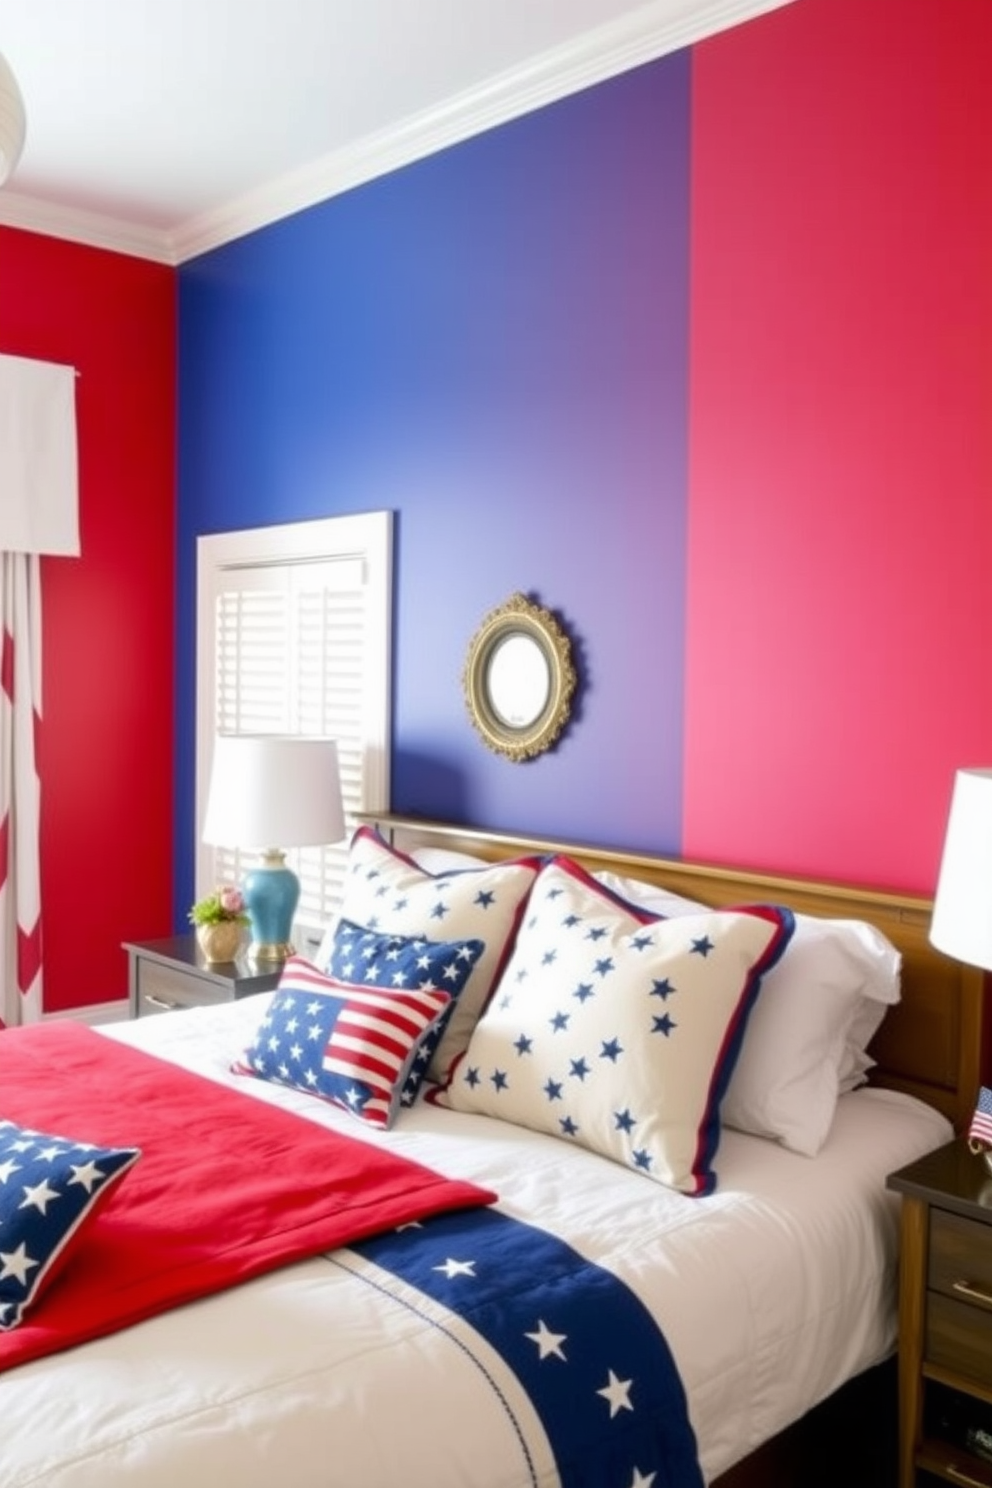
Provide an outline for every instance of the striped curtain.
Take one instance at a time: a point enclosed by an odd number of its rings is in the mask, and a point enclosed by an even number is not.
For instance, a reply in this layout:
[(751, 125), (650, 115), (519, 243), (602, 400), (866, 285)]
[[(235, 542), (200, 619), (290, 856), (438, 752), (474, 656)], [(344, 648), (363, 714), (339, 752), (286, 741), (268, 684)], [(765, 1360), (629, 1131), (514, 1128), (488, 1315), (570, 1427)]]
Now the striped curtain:
[(42, 1012), (42, 959), (39, 845), (40, 786), (35, 757), (35, 739), (41, 716), (41, 621), (40, 560), (36, 553), (0, 552), (0, 618), (2, 622), (2, 650), (0, 654), (0, 1026), (14, 1026), (39, 1020)]

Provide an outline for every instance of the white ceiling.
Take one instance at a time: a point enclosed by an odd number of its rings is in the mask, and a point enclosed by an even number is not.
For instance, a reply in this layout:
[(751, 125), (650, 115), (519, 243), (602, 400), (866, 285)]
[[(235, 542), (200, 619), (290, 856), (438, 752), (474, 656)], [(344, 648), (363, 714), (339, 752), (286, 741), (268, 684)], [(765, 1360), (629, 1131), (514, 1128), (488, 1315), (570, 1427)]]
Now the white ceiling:
[(20, 164), (0, 194), (0, 221), (174, 263), (472, 134), (792, 0), (387, 0), (0, 0), (0, 47), (18, 80), (27, 107), (27, 140)]

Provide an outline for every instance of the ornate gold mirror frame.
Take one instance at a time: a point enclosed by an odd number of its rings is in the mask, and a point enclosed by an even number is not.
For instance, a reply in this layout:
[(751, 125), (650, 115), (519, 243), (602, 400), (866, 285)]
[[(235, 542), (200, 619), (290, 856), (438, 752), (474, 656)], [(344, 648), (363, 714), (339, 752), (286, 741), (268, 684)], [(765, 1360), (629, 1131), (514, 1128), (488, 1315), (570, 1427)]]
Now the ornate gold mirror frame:
[(540, 755), (555, 743), (568, 721), (576, 680), (569, 639), (550, 612), (518, 593), (486, 615), (471, 641), (462, 680), (471, 721), (488, 747), (516, 762)]

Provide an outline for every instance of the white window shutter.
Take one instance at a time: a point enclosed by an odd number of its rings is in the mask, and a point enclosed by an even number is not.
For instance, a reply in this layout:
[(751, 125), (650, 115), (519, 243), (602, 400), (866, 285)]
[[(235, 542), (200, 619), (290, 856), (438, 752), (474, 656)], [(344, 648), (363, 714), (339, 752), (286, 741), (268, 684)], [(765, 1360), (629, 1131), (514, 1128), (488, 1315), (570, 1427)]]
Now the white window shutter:
[[(212, 743), (215, 733), (267, 733), (333, 737), (338, 744), (344, 807), (350, 835), (355, 811), (384, 809), (388, 800), (385, 765), (388, 755), (391, 554), (389, 513), (375, 513), (364, 519), (345, 518), (264, 531), (264, 555), (252, 556), (259, 533), (227, 534), (199, 540), (198, 652), (201, 678), (198, 690), (198, 811), (197, 897), (219, 881), (237, 881), (253, 863), (253, 856), (234, 847), (212, 848), (199, 841)], [(287, 849), (287, 861), (301, 879), (301, 894), (295, 936), (303, 950), (336, 913), (347, 856), (347, 841), (321, 848)], [(356, 524), (365, 521), (364, 543), (355, 544)]]

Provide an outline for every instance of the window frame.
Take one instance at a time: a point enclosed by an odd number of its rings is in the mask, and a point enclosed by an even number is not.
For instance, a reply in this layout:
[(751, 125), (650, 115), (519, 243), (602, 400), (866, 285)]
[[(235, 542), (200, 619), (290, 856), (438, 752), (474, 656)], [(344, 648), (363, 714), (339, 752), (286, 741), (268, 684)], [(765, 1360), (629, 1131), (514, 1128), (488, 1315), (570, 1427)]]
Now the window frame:
[(237, 568), (260, 569), (358, 559), (364, 564), (367, 599), (367, 627), (363, 657), (363, 733), (359, 810), (376, 812), (389, 809), (392, 679), (393, 512), (386, 510), (205, 535), (197, 537), (195, 787), (195, 898), (210, 892), (217, 880), (218, 849), (201, 841), (217, 718), (216, 598), (223, 588), (223, 573)]

